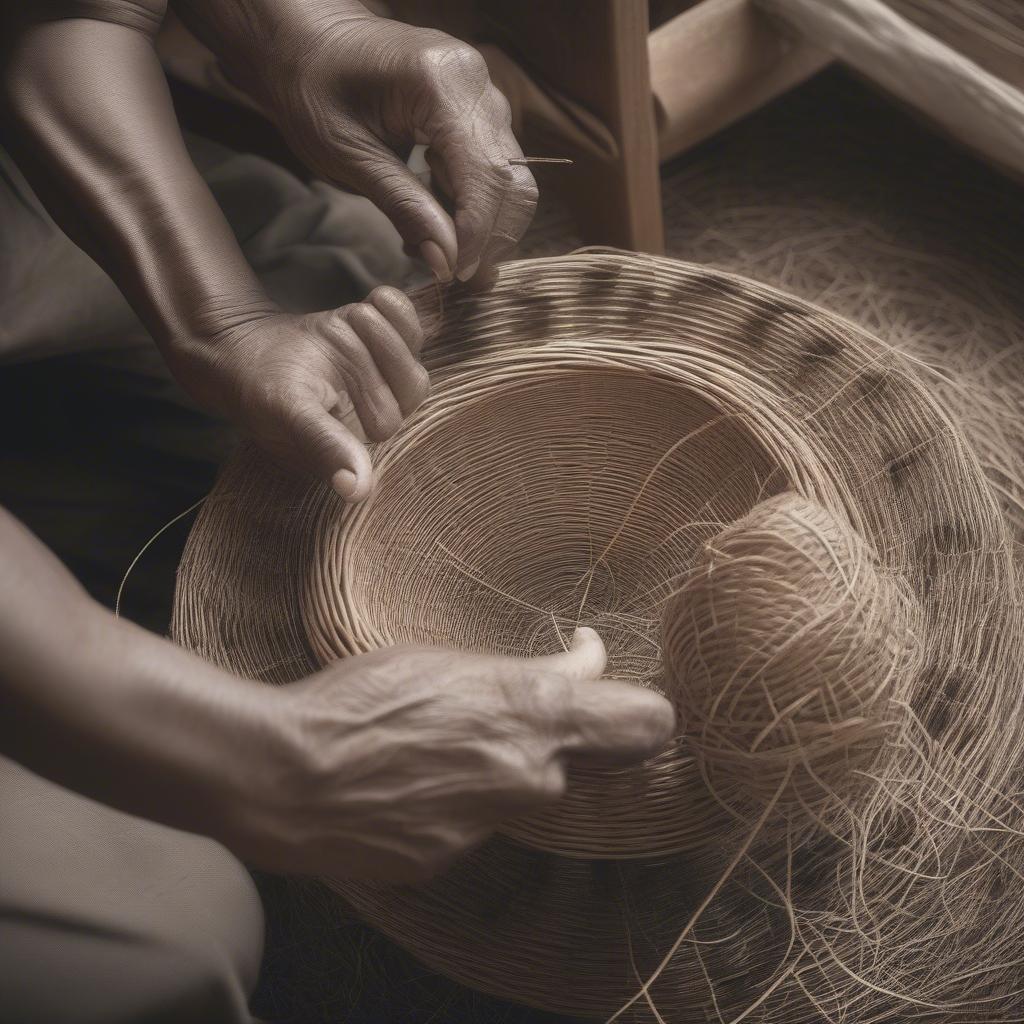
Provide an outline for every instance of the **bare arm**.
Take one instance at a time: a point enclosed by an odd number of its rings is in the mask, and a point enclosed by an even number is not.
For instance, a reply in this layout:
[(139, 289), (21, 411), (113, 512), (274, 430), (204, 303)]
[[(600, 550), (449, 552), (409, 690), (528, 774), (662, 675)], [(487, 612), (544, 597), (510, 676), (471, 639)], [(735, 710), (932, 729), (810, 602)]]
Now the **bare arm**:
[(422, 336), (411, 303), (392, 289), (381, 289), (365, 303), (301, 317), (283, 314), (272, 306), (244, 258), (223, 215), (186, 153), (152, 39), (163, 14), (164, 0), (51, 0), (35, 5), (6, 4), (2, 28), (9, 43), (2, 70), (1, 109), (11, 150), (59, 225), (111, 275), (155, 337), (179, 382), (201, 403), (230, 418), (282, 460), (328, 479), (344, 498), (358, 500), (370, 492), (373, 470), (359, 434), (376, 441), (391, 435), (428, 392), (427, 378), (415, 357)]
[(9, 13), (7, 27), (14, 37), (3, 78), (10, 145), (33, 185), (64, 230), (112, 275), (161, 345), (205, 339), (217, 313), (238, 317), (270, 308), (223, 215), (186, 152), (164, 77), (152, 44), (163, 13), (161, 0), (146, 4), (92, 3), (84, 7), (93, 12), (103, 9), (108, 20), (77, 16), (80, 4), (45, 4), (51, 17), (62, 7), (68, 16), (54, 20), (17, 20)]
[(176, 827), (213, 836), (249, 863), (274, 871), (402, 881), (426, 877), (490, 834), (500, 821), (558, 798), (565, 788), (565, 758), (588, 750), (631, 760), (654, 752), (670, 738), (674, 721), (670, 704), (655, 694), (623, 683), (599, 681), (605, 654), (596, 634), (581, 630), (572, 653), (530, 661), (415, 647), (394, 648), (343, 661), (282, 689), (236, 677), (106, 611), (90, 599), (60, 563), (13, 516), (0, 511), (0, 750), (54, 781), (115, 807)]
[(264, 760), (284, 751), (284, 737), (268, 705), (277, 692), (231, 676), (180, 648), (110, 614), (91, 599), (55, 557), (11, 515), (0, 508), (0, 749), (36, 772), (113, 806), (182, 828), (226, 838), (238, 825), (228, 819), (257, 779), (251, 776)]

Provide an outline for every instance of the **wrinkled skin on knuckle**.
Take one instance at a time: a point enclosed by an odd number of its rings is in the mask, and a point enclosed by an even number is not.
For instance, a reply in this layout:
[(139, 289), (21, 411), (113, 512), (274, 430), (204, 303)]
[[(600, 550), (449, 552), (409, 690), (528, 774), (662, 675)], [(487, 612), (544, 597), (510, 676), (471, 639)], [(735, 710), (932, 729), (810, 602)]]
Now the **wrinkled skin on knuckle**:
[(377, 387), (367, 392), (370, 411), (367, 416), (370, 422), (364, 422), (363, 426), (369, 440), (378, 442), (386, 440), (396, 434), (402, 426), (403, 417), (396, 400), (388, 389)]
[(393, 332), (397, 333), (383, 313), (367, 301), (353, 305), (350, 309), (348, 316), (348, 322), (365, 342), (371, 343), (375, 340), (383, 337), (387, 341)]
[(415, 309), (412, 303), (404, 293), (397, 288), (389, 285), (378, 285), (367, 295), (367, 301), (375, 304), (379, 302), (393, 304), (397, 306), (406, 306), (415, 317)]
[(364, 344), (352, 325), (347, 321), (351, 315), (351, 307), (345, 307), (344, 311), (338, 311), (332, 323), (328, 343), (328, 352), (335, 369), (351, 392), (361, 392), (365, 389), (373, 371), (373, 361)]
[(473, 46), (440, 32), (424, 31), (420, 39), (418, 50), (413, 66), (414, 72), (420, 84), (429, 88), (436, 94), (443, 95), (465, 91), (475, 100), (479, 98), (490, 83), (487, 66), (481, 54)]
[(512, 108), (506, 96), (498, 89), (492, 85), (487, 93), (487, 101), (489, 118), (494, 125), (507, 129), (511, 129), (512, 123)]
[(550, 672), (542, 672), (531, 675), (526, 685), (519, 687), (519, 698), (525, 710), (533, 720), (554, 729), (570, 716), (573, 703), (574, 689), (573, 683), (562, 675)]
[(338, 389), (336, 407), (341, 413), (347, 413), (350, 404), (355, 407), (362, 428), (368, 440), (378, 442), (388, 439), (398, 432), (403, 422), (403, 415), (395, 397), (385, 384), (367, 383), (367, 378), (371, 376), (364, 352), (355, 358), (346, 358), (343, 353), (334, 362), (344, 383), (343, 389)]
[(400, 326), (395, 328), (408, 341), (415, 342), (417, 349), (423, 337), (423, 330), (416, 307), (406, 294), (393, 286), (381, 285), (373, 289), (366, 300), (385, 315), (389, 320), (393, 318), (399, 321)]

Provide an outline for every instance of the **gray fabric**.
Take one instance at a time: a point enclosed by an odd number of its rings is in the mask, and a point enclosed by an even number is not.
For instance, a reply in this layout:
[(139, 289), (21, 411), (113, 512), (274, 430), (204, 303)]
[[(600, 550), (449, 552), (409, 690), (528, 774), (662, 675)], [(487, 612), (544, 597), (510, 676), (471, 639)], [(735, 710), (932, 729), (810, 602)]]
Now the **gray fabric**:
[(250, 1021), (246, 997), (255, 984), (263, 946), (263, 918), (258, 896), (247, 871), (220, 845), (112, 810), (39, 778), (5, 758), (0, 758), (0, 828), (4, 837), (0, 877), (0, 1017), (4, 1024), (115, 1024), (188, 1021), (196, 1024)]

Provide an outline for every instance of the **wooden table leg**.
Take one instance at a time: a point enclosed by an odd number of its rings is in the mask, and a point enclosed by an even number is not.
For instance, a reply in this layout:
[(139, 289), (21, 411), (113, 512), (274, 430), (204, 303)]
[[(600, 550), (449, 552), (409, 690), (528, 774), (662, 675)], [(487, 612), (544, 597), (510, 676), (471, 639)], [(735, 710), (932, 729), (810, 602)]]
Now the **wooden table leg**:
[[(558, 192), (572, 208), (586, 242), (660, 253), (664, 248), (658, 150), (648, 53), (649, 18), (647, 0), (551, 0), (543, 4), (523, 3), (519, 0), (480, 0), (478, 10), (485, 33), (511, 55), (529, 76), (555, 97), (572, 129), (560, 132), (556, 118), (526, 118), (521, 128), (522, 142), (530, 154), (572, 157), (575, 167), (545, 173), (542, 185)], [(588, 130), (586, 122), (573, 116), (573, 110), (584, 112), (606, 130), (592, 134), (591, 145), (580, 144), (579, 134)]]

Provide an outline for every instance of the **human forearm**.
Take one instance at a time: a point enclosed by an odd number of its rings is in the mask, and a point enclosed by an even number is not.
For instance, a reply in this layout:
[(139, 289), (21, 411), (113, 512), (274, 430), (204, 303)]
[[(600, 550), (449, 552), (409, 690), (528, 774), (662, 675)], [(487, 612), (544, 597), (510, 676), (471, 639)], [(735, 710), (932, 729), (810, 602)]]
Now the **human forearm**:
[(425, 877), (489, 834), (500, 821), (558, 798), (565, 787), (565, 758), (582, 752), (636, 760), (661, 748), (673, 732), (673, 711), (663, 697), (631, 685), (599, 680), (605, 664), (604, 648), (593, 631), (579, 630), (568, 653), (533, 659), (516, 659), (406, 646), (344, 660), (288, 687), (274, 688), (227, 674), (172, 644), (112, 616), (89, 599), (60, 563), (17, 521), (0, 509), (0, 749), (45, 777), (117, 808), (218, 839), (245, 861), (270, 870), (397, 881)]
[(143, 30), (87, 17), (10, 24), (13, 39), (3, 71), (3, 104), (9, 146), (60, 226), (110, 273), (162, 346), (188, 344), (265, 311), (268, 305), (221, 212), (189, 158), (178, 129), (165, 80), (148, 35)]
[(283, 718), (270, 712), (279, 692), (227, 674), (173, 644), (113, 616), (90, 599), (53, 555), (10, 515), (0, 510), (0, 741), (0, 750), (42, 775), (112, 806), (180, 828), (212, 835), (231, 845), (245, 827), (239, 816), (254, 807), (253, 793), (265, 792), (269, 781), (260, 774), (268, 765), (281, 765)]

